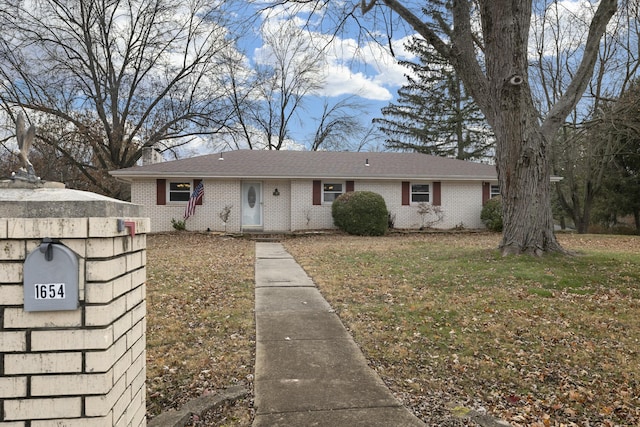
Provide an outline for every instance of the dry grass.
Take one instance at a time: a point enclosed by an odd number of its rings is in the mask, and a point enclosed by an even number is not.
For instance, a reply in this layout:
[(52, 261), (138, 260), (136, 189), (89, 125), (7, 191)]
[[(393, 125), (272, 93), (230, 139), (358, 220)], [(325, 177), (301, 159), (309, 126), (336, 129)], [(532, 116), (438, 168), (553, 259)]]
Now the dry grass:
[[(149, 235), (147, 257), (147, 413), (150, 418), (164, 410), (180, 408), (189, 399), (216, 392), (232, 385), (243, 384), (251, 390), (254, 363), (255, 331), (253, 314), (254, 304), (254, 243), (246, 240), (191, 233)], [(251, 400), (247, 399), (229, 408), (216, 419), (216, 425), (249, 426), (252, 419)]]
[(500, 258), (496, 249), (500, 237), (490, 234), (433, 234), (376, 238), (340, 237), (288, 240), (285, 245), (312, 277), (349, 329), (371, 363), (399, 398), (429, 425), (462, 425), (471, 423), (452, 417), (469, 409), (484, 410), (515, 425), (539, 426), (560, 425), (640, 425), (640, 384), (638, 380), (640, 328), (640, 239), (636, 237), (584, 236), (560, 236), (565, 247), (582, 253), (576, 257), (551, 256), (540, 259), (525, 257)]
[[(640, 329), (640, 237), (559, 235), (564, 247), (582, 253), (575, 257), (551, 256), (540, 259), (524, 257), (500, 258), (495, 248), (500, 237), (492, 234), (416, 234), (366, 238), (338, 235), (291, 238), (282, 242), (313, 279), (353, 335), (372, 365), (399, 398), (429, 425), (473, 425), (470, 421), (456, 417), (469, 409), (484, 410), (515, 425), (540, 426), (581, 425), (640, 425), (640, 384), (638, 380)], [(240, 382), (251, 389), (254, 356), (253, 291), (254, 242), (188, 233), (148, 236), (148, 411), (151, 416), (162, 410), (179, 407), (187, 400)], [(200, 420), (200, 425), (249, 426), (253, 417), (250, 398), (226, 408), (210, 420)]]

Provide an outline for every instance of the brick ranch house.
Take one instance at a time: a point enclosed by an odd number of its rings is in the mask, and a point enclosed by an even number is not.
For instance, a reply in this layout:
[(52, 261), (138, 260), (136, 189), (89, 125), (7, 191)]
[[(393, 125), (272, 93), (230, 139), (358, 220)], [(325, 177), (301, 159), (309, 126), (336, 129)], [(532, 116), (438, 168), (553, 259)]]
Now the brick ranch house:
[[(480, 213), (484, 203), (498, 192), (496, 166), (415, 153), (375, 152), (326, 152), (239, 150), (171, 161), (153, 163), (149, 152), (145, 153), (143, 165), (114, 171), (112, 175), (131, 184), (131, 202), (144, 206), (144, 215), (151, 218), (151, 232), (172, 231), (172, 219), (182, 220), (190, 193), (202, 181), (204, 186), (204, 195), (194, 214), (186, 220), (187, 229), (197, 231), (208, 230), (234, 232), (262, 231), (267, 232), (288, 232), (334, 228), (331, 212), (332, 201), (340, 194), (350, 191), (372, 191), (383, 196), (397, 229), (419, 229), (424, 221), (418, 211), (418, 204), (423, 201), (440, 207), (445, 217), (433, 227), (445, 229), (461, 226), (467, 228), (483, 228)], [(226, 207), (231, 207), (226, 226), (219, 215)]]

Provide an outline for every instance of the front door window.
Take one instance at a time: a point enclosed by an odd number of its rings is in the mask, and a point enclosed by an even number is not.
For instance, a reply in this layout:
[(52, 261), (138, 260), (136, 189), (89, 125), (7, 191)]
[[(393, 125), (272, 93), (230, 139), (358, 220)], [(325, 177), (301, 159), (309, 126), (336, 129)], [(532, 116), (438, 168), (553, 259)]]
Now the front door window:
[(246, 227), (257, 227), (262, 226), (262, 184), (257, 182), (246, 182), (242, 184), (242, 225)]

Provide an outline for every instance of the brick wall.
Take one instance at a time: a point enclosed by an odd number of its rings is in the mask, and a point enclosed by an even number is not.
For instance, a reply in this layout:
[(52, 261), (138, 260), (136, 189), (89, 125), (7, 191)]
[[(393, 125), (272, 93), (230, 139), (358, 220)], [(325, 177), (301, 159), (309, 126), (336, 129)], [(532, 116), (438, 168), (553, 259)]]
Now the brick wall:
[[(291, 221), (291, 193), (289, 180), (271, 180), (263, 182), (264, 206), (263, 214), (264, 218), (264, 229), (269, 231), (282, 232), (286, 232), (290, 231)], [(279, 195), (272, 194), (277, 188)]]
[[(312, 205), (313, 179), (298, 180), (262, 180), (264, 205), (263, 222), (265, 231), (296, 231), (334, 228), (331, 212), (331, 204)], [(187, 220), (187, 229), (203, 231), (209, 229), (213, 231), (224, 231), (224, 225), (219, 218), (219, 213), (225, 205), (232, 205), (230, 218), (226, 230), (230, 232), (241, 232), (241, 180), (204, 180), (205, 194), (202, 205), (197, 207), (195, 215)], [(446, 181), (441, 183), (441, 207), (444, 213), (444, 220), (433, 227), (437, 228), (448, 229), (461, 225), (467, 228), (484, 228), (480, 216), (482, 205), (482, 183), (470, 181)], [(132, 184), (132, 202), (144, 206), (144, 214), (151, 218), (151, 232), (172, 231), (171, 218), (182, 219), (186, 202), (161, 205), (156, 205), (156, 180), (140, 180)], [(422, 225), (422, 219), (418, 212), (417, 204), (402, 206), (402, 181), (359, 181), (355, 180), (355, 191), (372, 191), (382, 195), (390, 212), (395, 215), (395, 224), (396, 228), (417, 229)], [(274, 189), (278, 188), (280, 196), (273, 196)]]
[[(197, 206), (194, 215), (185, 221), (187, 230), (203, 231), (209, 229), (213, 231), (225, 231), (225, 226), (219, 216), (224, 207), (228, 205), (232, 207), (226, 227), (227, 232), (239, 232), (241, 219), (240, 214), (240, 196), (241, 188), (239, 180), (218, 180), (214, 181), (204, 179), (204, 194), (202, 204)], [(173, 231), (172, 219), (182, 220), (187, 202), (173, 202), (167, 201), (165, 205), (157, 205), (156, 200), (156, 180), (141, 180), (135, 182), (131, 187), (132, 203), (144, 206), (143, 214), (151, 219), (151, 227), (150, 232), (160, 232)]]
[[(485, 228), (480, 219), (482, 207), (482, 186), (480, 182), (453, 181), (441, 183), (441, 208), (444, 214), (443, 220), (431, 227), (442, 229), (450, 229), (460, 225), (470, 229)], [(384, 197), (388, 209), (395, 217), (395, 227), (403, 229), (416, 229), (422, 226), (422, 218), (418, 212), (418, 204), (413, 204), (406, 206), (401, 205), (401, 182), (382, 183), (374, 185), (365, 183), (360, 185), (356, 180), (356, 190), (365, 190), (379, 193)], [(425, 221), (430, 221), (433, 217), (427, 217)]]
[(291, 227), (293, 231), (306, 230), (329, 229), (335, 228), (333, 221), (331, 210), (331, 204), (312, 205), (313, 180), (294, 180), (291, 184), (292, 199)]
[(478, 182), (443, 182), (441, 190), (442, 203), (442, 207), (445, 214), (444, 221), (440, 228), (452, 228), (461, 225), (465, 228), (476, 229), (485, 227), (480, 218), (482, 207), (482, 183)]
[[(20, 427), (67, 426), (145, 426), (145, 324), (146, 236), (151, 224), (147, 218), (134, 218), (137, 234), (131, 238), (128, 230), (117, 232), (117, 218), (5, 218), (0, 221), (0, 341), (0, 425)], [(23, 268), (26, 256), (39, 246), (43, 237), (57, 239), (79, 256), (79, 309), (66, 311), (24, 311)]]
[[(480, 182), (442, 182), (441, 187), (441, 207), (444, 213), (443, 221), (435, 225), (434, 228), (448, 229), (453, 228), (461, 224), (466, 228), (484, 228), (480, 218), (480, 214), (482, 207), (482, 188)], [(331, 204), (311, 206), (312, 181), (300, 180), (292, 182), (291, 186), (293, 210), (291, 216), (292, 230), (317, 229), (328, 229), (335, 228), (331, 214)], [(384, 198), (388, 209), (395, 218), (395, 228), (414, 229), (420, 228), (422, 219), (418, 212), (417, 204), (402, 207), (402, 181), (357, 181), (353, 184), (355, 191), (370, 191), (380, 194)]]

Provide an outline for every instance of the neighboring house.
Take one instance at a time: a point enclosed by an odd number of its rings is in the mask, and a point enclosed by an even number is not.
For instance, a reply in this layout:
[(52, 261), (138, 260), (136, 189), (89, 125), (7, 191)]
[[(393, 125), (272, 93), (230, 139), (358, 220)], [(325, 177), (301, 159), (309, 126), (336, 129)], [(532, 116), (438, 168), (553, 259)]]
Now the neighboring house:
[[(377, 152), (331, 152), (239, 150), (178, 160), (144, 165), (110, 172), (119, 179), (131, 183), (131, 202), (145, 206), (144, 214), (151, 218), (151, 232), (172, 231), (172, 219), (181, 221), (191, 192), (202, 180), (204, 187), (204, 195), (194, 214), (186, 220), (187, 229), (236, 232), (247, 231), (285, 232), (334, 228), (331, 211), (332, 201), (341, 194), (350, 191), (372, 191), (383, 196), (396, 229), (419, 229), (424, 221), (418, 211), (419, 203), (426, 202), (441, 208), (444, 218), (433, 227), (445, 229), (457, 227), (483, 228), (480, 215), (483, 204), (498, 192), (495, 166), (415, 153)], [(227, 207), (231, 207), (226, 226), (220, 214)]]

